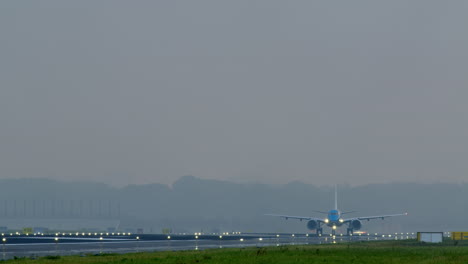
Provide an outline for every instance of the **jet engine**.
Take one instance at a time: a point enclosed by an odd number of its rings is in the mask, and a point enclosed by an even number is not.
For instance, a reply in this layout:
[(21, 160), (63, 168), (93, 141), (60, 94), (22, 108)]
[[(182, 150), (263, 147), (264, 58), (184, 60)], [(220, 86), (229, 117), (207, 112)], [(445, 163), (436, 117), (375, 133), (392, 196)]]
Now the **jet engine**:
[(355, 230), (359, 230), (362, 226), (361, 221), (357, 220), (353, 220), (351, 223), (351, 228)]
[(317, 221), (313, 220), (309, 220), (311, 221), (308, 221), (307, 226), (308, 229), (313, 230), (317, 228), (318, 226), (318, 225)]

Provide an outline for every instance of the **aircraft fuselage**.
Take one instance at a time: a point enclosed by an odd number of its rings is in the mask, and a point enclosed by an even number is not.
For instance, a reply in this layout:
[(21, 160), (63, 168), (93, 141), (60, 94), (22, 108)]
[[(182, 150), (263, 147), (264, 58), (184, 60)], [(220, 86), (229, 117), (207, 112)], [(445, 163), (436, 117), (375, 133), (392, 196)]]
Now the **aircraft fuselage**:
[(341, 217), (341, 213), (339, 210), (335, 209), (328, 211), (327, 217), (324, 221), (327, 226), (334, 228), (341, 226), (343, 224), (343, 220)]

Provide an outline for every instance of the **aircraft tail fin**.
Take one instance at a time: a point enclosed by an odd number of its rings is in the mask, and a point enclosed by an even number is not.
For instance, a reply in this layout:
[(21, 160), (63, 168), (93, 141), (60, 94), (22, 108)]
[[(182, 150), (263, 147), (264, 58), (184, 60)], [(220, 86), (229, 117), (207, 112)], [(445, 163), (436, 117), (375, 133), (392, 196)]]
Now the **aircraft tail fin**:
[(335, 205), (334, 209), (337, 210), (338, 210), (338, 206), (337, 203), (338, 205), (337, 198), (337, 186), (335, 183)]

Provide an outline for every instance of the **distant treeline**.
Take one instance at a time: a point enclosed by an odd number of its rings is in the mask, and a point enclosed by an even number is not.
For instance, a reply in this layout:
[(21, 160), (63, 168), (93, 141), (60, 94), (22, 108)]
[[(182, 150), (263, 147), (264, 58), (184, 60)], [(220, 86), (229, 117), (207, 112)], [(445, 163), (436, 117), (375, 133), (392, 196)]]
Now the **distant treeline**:
[(98, 200), (35, 200), (6, 200), (0, 201), (0, 218), (16, 218), (20, 217), (39, 218), (52, 218), (56, 217), (65, 218), (100, 218), (104, 217), (113, 218), (120, 218), (120, 206), (119, 202), (110, 200), (106, 201)]
[[(273, 213), (322, 217), (315, 210), (324, 211), (333, 207), (333, 187), (320, 187), (300, 182), (293, 182), (283, 185), (251, 184), (241, 184), (224, 181), (206, 180), (186, 175), (170, 186), (160, 184), (130, 185), (123, 188), (114, 188), (102, 183), (81, 182), (77, 183), (63, 182), (46, 179), (0, 179), (0, 217), (55, 218), (109, 218), (121, 220), (122, 227), (143, 228), (148, 232), (157, 232), (169, 228), (176, 232), (260, 231), (265, 232), (306, 232), (305, 222), (291, 220), (285, 221), (277, 218), (265, 216), (266, 213)], [(374, 184), (354, 187), (346, 185), (339, 185), (339, 209), (346, 211), (358, 211), (348, 216), (363, 216), (392, 213), (409, 212), (409, 216), (390, 219), (384, 221), (378, 220), (363, 223), (363, 230), (378, 231), (384, 229), (388, 232), (399, 232), (441, 230), (445, 231), (468, 230), (468, 211), (465, 204), (468, 199), (468, 184), (444, 184), (392, 183), (390, 184)]]

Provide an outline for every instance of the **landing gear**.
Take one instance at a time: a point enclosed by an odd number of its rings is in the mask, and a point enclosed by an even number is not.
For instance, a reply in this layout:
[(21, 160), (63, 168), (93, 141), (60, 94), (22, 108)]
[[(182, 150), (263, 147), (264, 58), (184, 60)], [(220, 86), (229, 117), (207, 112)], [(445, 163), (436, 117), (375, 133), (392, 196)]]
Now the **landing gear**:
[(320, 227), (316, 229), (316, 232), (317, 236), (321, 236), (323, 233), (323, 229)]
[(336, 234), (336, 230), (334, 229), (332, 229), (332, 236), (335, 236)]
[(316, 229), (316, 234), (317, 236), (321, 236), (323, 234), (323, 230), (321, 226), (321, 223), (319, 222)]
[(353, 234), (353, 229), (351, 228), (347, 228), (347, 234), (348, 236), (352, 236)]

